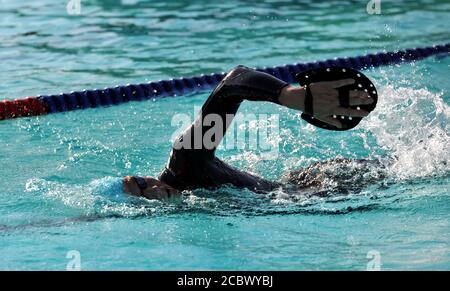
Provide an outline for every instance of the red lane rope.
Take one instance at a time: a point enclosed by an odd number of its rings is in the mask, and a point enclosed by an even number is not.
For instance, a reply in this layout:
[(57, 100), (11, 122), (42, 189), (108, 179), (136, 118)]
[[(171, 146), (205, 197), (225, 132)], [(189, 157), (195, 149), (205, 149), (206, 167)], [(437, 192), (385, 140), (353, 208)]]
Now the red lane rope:
[(0, 120), (8, 119), (12, 118), (32, 116), (43, 115), (48, 113), (48, 108), (46, 104), (39, 100), (33, 97), (29, 97), (24, 99), (8, 100), (0, 101)]

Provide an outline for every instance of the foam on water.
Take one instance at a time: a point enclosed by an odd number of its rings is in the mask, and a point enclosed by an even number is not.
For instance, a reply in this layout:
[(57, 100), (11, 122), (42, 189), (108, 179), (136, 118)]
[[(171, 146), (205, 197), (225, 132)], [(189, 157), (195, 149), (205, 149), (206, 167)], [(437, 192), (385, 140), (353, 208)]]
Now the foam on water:
[(401, 180), (419, 178), (431, 176), (442, 176), (448, 174), (450, 169), (450, 139), (449, 132), (450, 108), (443, 100), (443, 93), (433, 93), (425, 89), (413, 89), (404, 87), (396, 88), (392, 86), (385, 86), (381, 88), (380, 99), (377, 110), (364, 121), (363, 126), (375, 136), (378, 145), (385, 150), (391, 158), (387, 164), (390, 175)]
[(125, 216), (137, 216), (146, 213), (152, 213), (152, 202), (157, 202), (132, 197), (128, 197), (124, 195), (121, 189), (120, 179), (111, 177), (106, 177), (101, 179), (95, 180), (86, 185), (71, 185), (55, 182), (47, 181), (43, 179), (31, 179), (27, 181), (25, 188), (25, 192), (40, 195), (46, 199), (57, 202), (61, 202), (64, 206), (80, 210), (82, 215), (103, 216), (112, 216), (116, 215)]

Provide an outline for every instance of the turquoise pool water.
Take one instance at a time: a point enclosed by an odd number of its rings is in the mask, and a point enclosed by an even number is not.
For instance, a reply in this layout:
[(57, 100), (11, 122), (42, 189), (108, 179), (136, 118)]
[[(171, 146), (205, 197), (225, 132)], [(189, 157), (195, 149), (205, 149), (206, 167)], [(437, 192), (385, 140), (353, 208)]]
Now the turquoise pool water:
[[(126, 104), (120, 106), (0, 122), (0, 270), (65, 270), (69, 260), (65, 257), (71, 249), (80, 253), (82, 270), (178, 270), (182, 269), (243, 270), (364, 270), (374, 262), (373, 254), (383, 270), (450, 269), (450, 203), (449, 182), (450, 58), (431, 58), (417, 63), (367, 71), (379, 88), (379, 107), (354, 131), (331, 133), (308, 126), (299, 117), (299, 113), (269, 104), (243, 104), (242, 111), (278, 114), (280, 133), (278, 160), (262, 159), (258, 150), (219, 150), (218, 155), (228, 162), (269, 179), (280, 180), (286, 173), (317, 161), (337, 157), (379, 159), (385, 166), (383, 173), (386, 177), (348, 195), (336, 194), (329, 197), (306, 197), (278, 192), (265, 195), (225, 187), (217, 191), (186, 192), (180, 203), (124, 201), (98, 193), (111, 186), (112, 177), (135, 174), (156, 176), (164, 165), (171, 147), (170, 139), (176, 128), (171, 125), (172, 117), (179, 112), (194, 115), (194, 108), (205, 100), (206, 94)], [(238, 64), (253, 66), (277, 65), (449, 42), (450, 3), (446, 1), (382, 1), (381, 15), (366, 14), (366, 1), (294, 1), (170, 1), (166, 2), (102, 0), (82, 1), (81, 15), (68, 15), (65, 1), (35, 1), (0, 1), (0, 55), (1, 65), (0, 98), (12, 98), (132, 83), (227, 70)], [(381, 170), (372, 168), (360, 175), (375, 176)], [(332, 189), (335, 180), (324, 186)]]

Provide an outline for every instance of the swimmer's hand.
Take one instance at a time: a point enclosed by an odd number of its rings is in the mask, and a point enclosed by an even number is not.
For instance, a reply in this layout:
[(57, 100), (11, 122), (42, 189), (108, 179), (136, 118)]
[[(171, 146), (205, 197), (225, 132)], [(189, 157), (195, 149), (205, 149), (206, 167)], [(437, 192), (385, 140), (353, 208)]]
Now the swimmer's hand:
[[(342, 123), (333, 117), (333, 115), (340, 115), (354, 117), (366, 117), (369, 113), (368, 111), (341, 107), (340, 105), (338, 88), (344, 86), (353, 84), (356, 81), (353, 79), (343, 79), (343, 80), (320, 82), (310, 84), (310, 88), (313, 99), (314, 117), (324, 122), (342, 129)], [(306, 91), (305, 87), (286, 86), (282, 91), (278, 100), (281, 105), (304, 112), (305, 108), (304, 109)], [(353, 106), (371, 104), (373, 101), (365, 91), (350, 91), (349, 97), (350, 105)]]
[(123, 191), (127, 194), (152, 200), (167, 200), (177, 198), (181, 196), (180, 191), (158, 180), (151, 177), (142, 177), (144, 178), (148, 188), (141, 189), (134, 178), (129, 176), (123, 178)]

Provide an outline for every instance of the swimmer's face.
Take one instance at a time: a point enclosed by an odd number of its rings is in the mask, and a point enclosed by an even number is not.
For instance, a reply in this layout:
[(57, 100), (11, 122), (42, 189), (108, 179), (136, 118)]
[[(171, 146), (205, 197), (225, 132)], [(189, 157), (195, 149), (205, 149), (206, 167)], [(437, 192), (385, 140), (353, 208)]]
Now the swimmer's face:
[(152, 200), (156, 199), (161, 200), (166, 200), (175, 198), (180, 197), (181, 193), (176, 189), (158, 180), (151, 177), (143, 177), (148, 187), (144, 189), (140, 189), (135, 180), (130, 176), (128, 176), (123, 179), (123, 191), (128, 194), (135, 196), (142, 197)]

